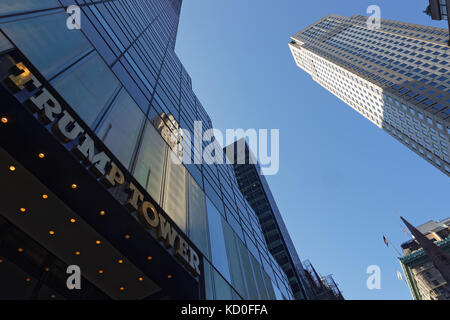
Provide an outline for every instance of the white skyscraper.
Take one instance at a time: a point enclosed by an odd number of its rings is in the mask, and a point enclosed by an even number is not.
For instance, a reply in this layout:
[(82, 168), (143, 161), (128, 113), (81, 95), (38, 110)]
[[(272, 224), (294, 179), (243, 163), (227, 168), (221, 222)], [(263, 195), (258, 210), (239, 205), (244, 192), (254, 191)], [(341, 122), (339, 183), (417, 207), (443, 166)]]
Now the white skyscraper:
[(447, 45), (448, 31), (443, 29), (381, 19), (380, 29), (376, 29), (367, 22), (367, 17), (359, 16), (346, 17), (329, 15), (291, 37), (292, 41), (289, 45), (297, 65), (312, 76), (314, 80), (338, 97), (373, 123), (384, 130), (450, 177), (450, 51)]

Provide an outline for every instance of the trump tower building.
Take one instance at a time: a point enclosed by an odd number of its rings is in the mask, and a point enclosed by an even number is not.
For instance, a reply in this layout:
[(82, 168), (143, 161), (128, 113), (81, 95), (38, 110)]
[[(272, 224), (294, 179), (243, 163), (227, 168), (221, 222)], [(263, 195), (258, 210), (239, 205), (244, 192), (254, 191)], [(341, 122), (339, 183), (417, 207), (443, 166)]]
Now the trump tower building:
[[(192, 90), (191, 79), (174, 51), (182, 0), (1, 0), (0, 5), (0, 282), (0, 299), (294, 299), (288, 279), (268, 249), (258, 218), (240, 191), (232, 165), (178, 164), (170, 159), (188, 150), (193, 160), (202, 151), (190, 141), (180, 136), (178, 127), (194, 134), (194, 121), (201, 121), (203, 132), (213, 127), (211, 120)], [(81, 276), (81, 285), (68, 279), (73, 273)]]

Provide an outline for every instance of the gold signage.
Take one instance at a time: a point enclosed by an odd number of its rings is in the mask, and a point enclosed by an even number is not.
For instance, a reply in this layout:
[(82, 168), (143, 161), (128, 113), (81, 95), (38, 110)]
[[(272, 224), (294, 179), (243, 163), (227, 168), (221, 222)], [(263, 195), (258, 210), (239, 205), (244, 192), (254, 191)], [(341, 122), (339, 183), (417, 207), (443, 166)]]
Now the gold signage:
[(165, 112), (161, 112), (160, 114), (155, 116), (151, 121), (156, 129), (161, 135), (166, 142), (175, 153), (176, 153), (180, 160), (183, 158), (183, 149), (182, 145), (183, 137), (183, 132), (180, 128), (178, 123), (172, 114), (166, 114)]

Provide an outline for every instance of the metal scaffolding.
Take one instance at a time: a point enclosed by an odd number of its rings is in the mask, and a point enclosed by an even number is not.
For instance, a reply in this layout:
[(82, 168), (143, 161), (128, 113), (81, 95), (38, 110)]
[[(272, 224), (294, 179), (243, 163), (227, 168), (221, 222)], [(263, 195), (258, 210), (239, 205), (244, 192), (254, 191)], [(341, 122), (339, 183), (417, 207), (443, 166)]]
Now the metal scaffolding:
[(309, 260), (306, 260), (302, 263), (305, 269), (305, 273), (306, 277), (309, 282), (312, 293), (315, 296), (316, 300), (344, 300), (342, 293), (339, 288), (332, 275), (329, 275), (325, 277), (320, 276), (315, 269)]

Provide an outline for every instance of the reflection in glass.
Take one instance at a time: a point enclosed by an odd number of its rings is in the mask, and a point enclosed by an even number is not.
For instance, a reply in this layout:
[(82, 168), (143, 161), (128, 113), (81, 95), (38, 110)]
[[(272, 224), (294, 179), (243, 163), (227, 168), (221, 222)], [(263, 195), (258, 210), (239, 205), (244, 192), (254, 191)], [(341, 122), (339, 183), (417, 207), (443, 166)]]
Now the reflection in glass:
[(205, 194), (192, 177), (188, 174), (189, 180), (189, 233), (189, 237), (194, 243), (202, 252), (206, 257), (210, 258), (208, 232), (206, 212)]
[(250, 254), (240, 239), (236, 239), (238, 240), (236, 242), (239, 249), (242, 262), (242, 267), (244, 271), (244, 278), (246, 282), (248, 291), (248, 299), (253, 300), (255, 300), (259, 299), (258, 291), (256, 285), (252, 269), (251, 261), (249, 256)]
[(79, 63), (61, 76), (51, 82), (54, 87), (66, 101), (89, 126), (93, 124), (100, 112), (111, 98), (119, 83), (115, 76), (105, 64), (96, 52), (95, 53), (90, 55), (87, 59)]
[(138, 181), (161, 206), (161, 191), (164, 162), (166, 150), (166, 144), (150, 122), (147, 122), (135, 168), (134, 175)]
[(141, 127), (143, 122), (144, 116), (141, 110), (124, 89), (122, 89), (113, 106), (111, 111), (108, 115), (97, 134), (98, 136), (105, 144), (118, 158), (124, 166), (129, 167), (131, 159), (139, 133)]
[[(182, 164), (177, 164), (171, 159), (172, 155), (175, 159), (177, 155), (171, 154), (168, 159), (166, 168), (165, 191), (164, 209), (166, 212), (182, 230), (186, 232), (187, 212), (187, 202), (186, 195), (187, 191), (186, 189), (187, 181), (186, 183), (187, 174), (186, 170)], [(174, 153), (170, 149), (169, 153)]]
[(43, 9), (60, 7), (62, 5), (56, 0), (19, 0), (21, 1), (15, 0), (0, 0), (0, 11), (2, 15), (19, 13), (20, 12), (30, 11)]
[(216, 295), (215, 299), (218, 300), (231, 300), (233, 299), (231, 287), (229, 285), (224, 279), (217, 271), (213, 270), (214, 281), (215, 285), (215, 295)]
[(247, 296), (245, 284), (242, 271), (238, 249), (236, 245), (236, 235), (233, 231), (231, 227), (225, 222), (223, 222), (223, 229), (225, 237), (226, 246), (230, 264), (230, 269), (232, 277), (232, 282), (234, 289), (238, 291), (243, 297)]
[(204, 267), (205, 290), (205, 296), (206, 300), (214, 300), (214, 281), (212, 275), (212, 268), (208, 261), (205, 259), (203, 259)]
[[(21, 20), (15, 22), (2, 24), (2, 30), (13, 40), (15, 44), (33, 64), (40, 72), (43, 76), (47, 78), (52, 75), (61, 67), (87, 51), (91, 46), (80, 30), (69, 30), (66, 26), (67, 15), (61, 9), (60, 13), (34, 17), (33, 19)], [(12, 8), (17, 7), (24, 8), (22, 1), (12, 0)], [(0, 6), (0, 13), (5, 13), (2, 9), (5, 0), (2, 0)], [(43, 1), (26, 1), (37, 3)]]
[(228, 260), (223, 230), (222, 223), (222, 217), (213, 204), (208, 198), (206, 198), (209, 230), (212, 260), (213, 264), (226, 279), (231, 282), (231, 278), (229, 269)]

